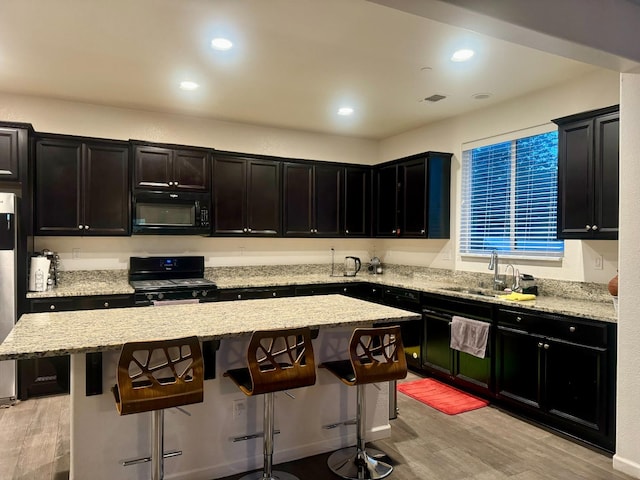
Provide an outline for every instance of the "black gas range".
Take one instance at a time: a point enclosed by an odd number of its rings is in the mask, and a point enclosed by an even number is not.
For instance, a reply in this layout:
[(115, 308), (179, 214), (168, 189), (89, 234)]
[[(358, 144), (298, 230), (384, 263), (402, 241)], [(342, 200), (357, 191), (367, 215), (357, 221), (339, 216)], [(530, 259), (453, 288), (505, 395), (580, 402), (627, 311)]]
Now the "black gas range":
[(204, 278), (204, 256), (154, 256), (152, 257), (130, 257), (129, 282), (135, 291), (134, 296), (136, 304), (157, 304), (162, 302), (190, 300), (196, 302), (214, 299), (217, 291), (215, 283)]

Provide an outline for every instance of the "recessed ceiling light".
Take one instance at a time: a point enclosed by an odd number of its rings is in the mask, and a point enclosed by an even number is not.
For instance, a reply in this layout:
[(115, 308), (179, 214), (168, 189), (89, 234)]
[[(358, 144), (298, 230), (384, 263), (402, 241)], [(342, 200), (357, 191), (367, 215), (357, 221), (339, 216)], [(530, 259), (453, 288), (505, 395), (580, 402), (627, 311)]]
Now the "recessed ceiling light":
[(340, 107), (337, 112), (338, 114), (339, 115), (344, 116), (348, 116), (353, 114), (354, 113), (354, 109), (352, 107), (344, 106), (345, 107)]
[(224, 51), (231, 49), (233, 47), (233, 43), (228, 39), (220, 37), (218, 38), (214, 38), (211, 42), (211, 47), (214, 49)]
[(182, 81), (180, 84), (180, 88), (183, 90), (195, 90), (200, 87), (199, 86), (196, 82), (190, 81)]
[(451, 61), (456, 62), (462, 62), (467, 61), (473, 57), (475, 53), (473, 50), (469, 49), (461, 49), (456, 51), (455, 51), (451, 57)]

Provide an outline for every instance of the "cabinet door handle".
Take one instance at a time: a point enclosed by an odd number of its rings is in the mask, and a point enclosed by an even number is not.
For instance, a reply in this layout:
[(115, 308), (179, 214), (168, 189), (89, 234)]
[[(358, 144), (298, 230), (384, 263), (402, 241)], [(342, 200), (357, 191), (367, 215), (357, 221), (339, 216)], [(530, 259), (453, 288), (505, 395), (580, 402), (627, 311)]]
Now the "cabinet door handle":
[(169, 186), (173, 186), (174, 182), (173, 181), (169, 181), (168, 184)]
[(104, 307), (108, 308), (109, 307), (109, 303), (107, 302), (105, 302), (104, 305)]
[(517, 322), (521, 322), (522, 320), (523, 319), (519, 316), (517, 316), (516, 319)]
[(545, 343), (543, 347), (545, 350), (549, 349), (550, 347), (550, 345)]
[(83, 225), (78, 225), (78, 229), (82, 230), (83, 229)]
[(239, 293), (237, 296), (237, 300), (238, 298), (240, 300), (242, 297), (241, 293), (240, 295)]
[(345, 230), (345, 233), (348, 234), (349, 234), (349, 230)]
[(276, 291), (275, 293), (274, 291), (272, 294), (273, 297), (276, 297), (277, 295)]
[(587, 231), (591, 230), (591, 226), (590, 225), (586, 225), (585, 227)]
[(421, 229), (421, 234), (425, 234), (425, 229)]
[(250, 229), (249, 227), (247, 230), (248, 233), (251, 233), (252, 231), (251, 227)]
[(345, 292), (347, 292), (347, 288), (345, 288), (347, 287), (343, 288), (343, 292), (347, 293)]
[(541, 342), (538, 343), (538, 348), (543, 348), (544, 344)]
[(574, 333), (576, 331), (576, 327), (575, 326), (571, 326), (570, 328), (569, 326), (569, 332)]
[(50, 305), (50, 310), (55, 310), (56, 308), (57, 307), (53, 304)]
[(243, 232), (246, 233), (248, 232), (248, 230), (245, 226), (245, 228), (243, 228)]
[(88, 224), (87, 226), (86, 224), (84, 227), (85, 230), (88, 230), (89, 228)]
[(178, 181), (174, 181), (174, 186), (178, 186), (179, 184), (179, 182)]
[(598, 230), (598, 226), (597, 225), (593, 225), (592, 228), (593, 232), (594, 231)]

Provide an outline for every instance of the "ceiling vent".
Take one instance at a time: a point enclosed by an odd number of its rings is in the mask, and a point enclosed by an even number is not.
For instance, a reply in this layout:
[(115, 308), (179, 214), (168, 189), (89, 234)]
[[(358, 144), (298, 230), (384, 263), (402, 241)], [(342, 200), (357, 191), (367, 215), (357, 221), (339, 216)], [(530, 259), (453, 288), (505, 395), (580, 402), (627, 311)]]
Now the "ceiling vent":
[(437, 94), (435, 94), (424, 98), (424, 101), (432, 102), (433, 103), (437, 102), (446, 98), (446, 96)]

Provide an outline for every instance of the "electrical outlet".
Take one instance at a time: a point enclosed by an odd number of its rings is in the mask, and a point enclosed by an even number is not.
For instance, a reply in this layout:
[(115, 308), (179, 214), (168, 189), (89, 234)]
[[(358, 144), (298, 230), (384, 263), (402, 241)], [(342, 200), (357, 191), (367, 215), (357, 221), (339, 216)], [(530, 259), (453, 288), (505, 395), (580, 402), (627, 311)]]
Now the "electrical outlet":
[(594, 269), (598, 270), (602, 270), (603, 268), (603, 256), (601, 255), (596, 255), (594, 261)]
[(234, 420), (238, 420), (245, 417), (247, 408), (246, 399), (239, 399), (233, 401), (232, 414)]

